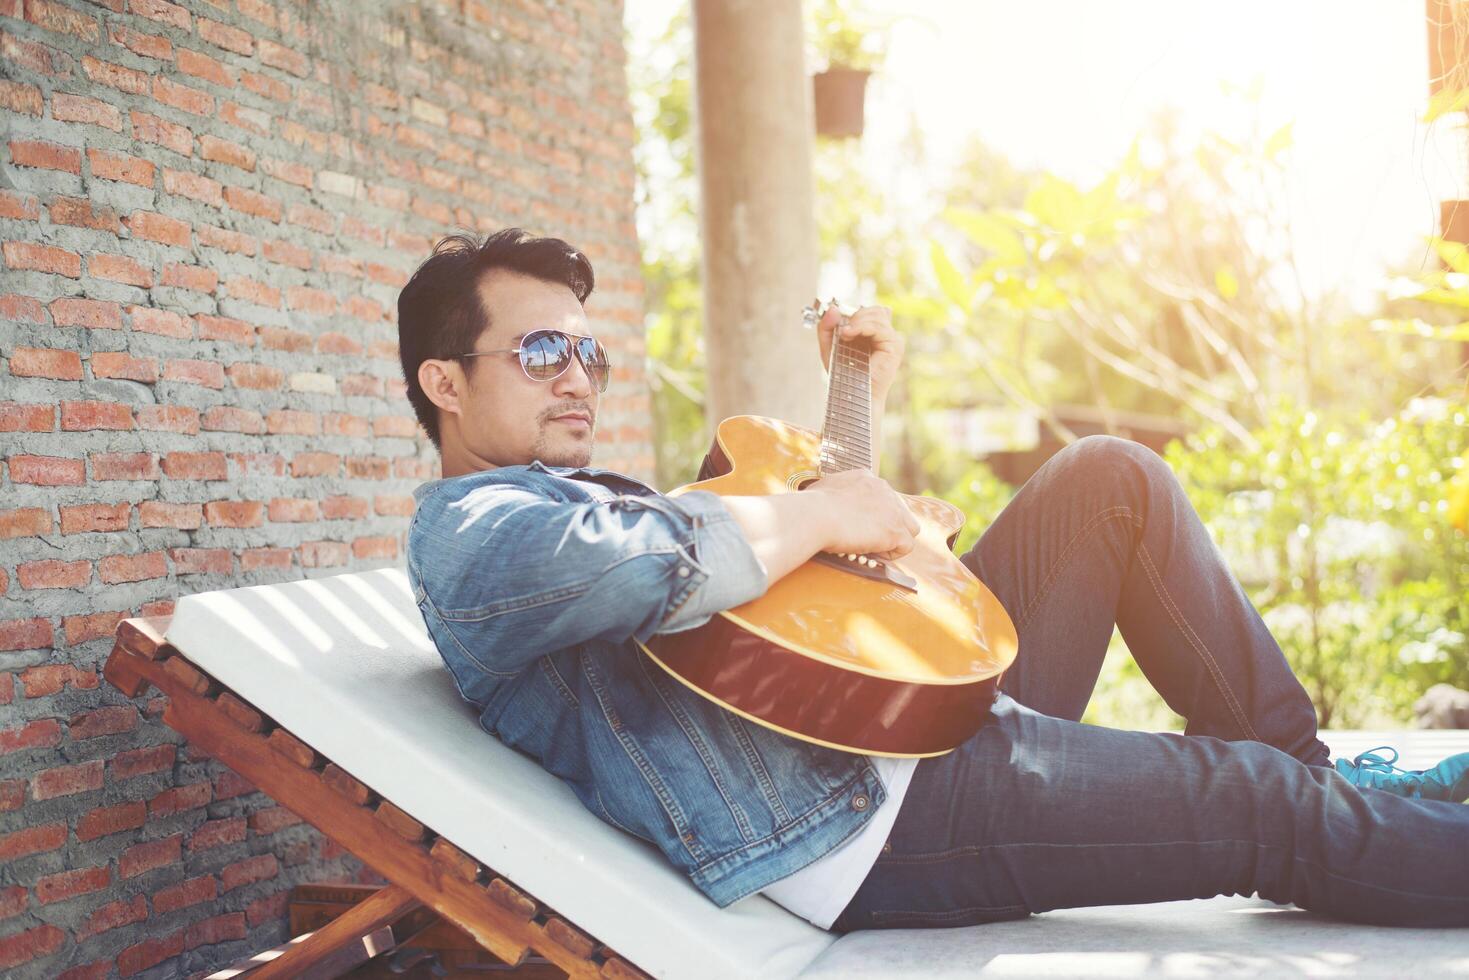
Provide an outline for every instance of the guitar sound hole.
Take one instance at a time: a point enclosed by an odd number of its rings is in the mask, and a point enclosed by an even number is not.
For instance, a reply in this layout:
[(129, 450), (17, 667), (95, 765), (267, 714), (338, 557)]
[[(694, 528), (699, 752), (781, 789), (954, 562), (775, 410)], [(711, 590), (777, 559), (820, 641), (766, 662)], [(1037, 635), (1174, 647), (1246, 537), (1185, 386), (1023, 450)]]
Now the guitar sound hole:
[(806, 478), (797, 483), (796, 488), (797, 491), (804, 490), (816, 482), (820, 478), (814, 477)]

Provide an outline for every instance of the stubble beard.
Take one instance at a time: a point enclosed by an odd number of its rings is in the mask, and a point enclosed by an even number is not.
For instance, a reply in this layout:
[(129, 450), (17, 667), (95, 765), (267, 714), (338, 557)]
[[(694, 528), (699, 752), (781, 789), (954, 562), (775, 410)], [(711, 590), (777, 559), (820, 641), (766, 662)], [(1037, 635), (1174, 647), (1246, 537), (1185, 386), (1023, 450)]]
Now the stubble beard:
[(566, 437), (562, 439), (553, 439), (547, 429), (543, 428), (532, 448), (533, 457), (551, 466), (574, 467), (584, 467), (590, 464), (594, 448), (595, 428), (589, 430), (584, 437)]

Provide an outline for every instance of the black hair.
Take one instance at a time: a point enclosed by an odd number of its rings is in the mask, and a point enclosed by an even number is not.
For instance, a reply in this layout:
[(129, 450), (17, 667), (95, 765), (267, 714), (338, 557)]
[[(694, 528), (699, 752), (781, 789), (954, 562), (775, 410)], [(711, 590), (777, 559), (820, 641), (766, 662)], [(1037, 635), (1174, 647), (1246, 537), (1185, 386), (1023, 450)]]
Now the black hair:
[(418, 382), (418, 368), (427, 359), (451, 359), (470, 350), (490, 322), (478, 288), (487, 272), (500, 268), (568, 286), (583, 305), (594, 288), (594, 272), (587, 256), (561, 239), (533, 236), (521, 228), (507, 228), (481, 239), (470, 233), (455, 233), (438, 241), (431, 256), (418, 267), (398, 297), (399, 352), (409, 400), (417, 417), (436, 447), (442, 448), (436, 407)]

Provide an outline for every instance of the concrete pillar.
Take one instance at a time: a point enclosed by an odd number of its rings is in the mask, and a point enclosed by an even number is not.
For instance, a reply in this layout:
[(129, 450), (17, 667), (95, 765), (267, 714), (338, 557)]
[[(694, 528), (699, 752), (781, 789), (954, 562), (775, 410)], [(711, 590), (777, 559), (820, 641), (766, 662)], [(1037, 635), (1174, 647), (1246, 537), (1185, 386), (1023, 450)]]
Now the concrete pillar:
[(818, 266), (818, 239), (814, 213), (812, 94), (804, 62), (801, 0), (693, 0), (697, 152), (701, 189), (700, 211), (710, 426), (732, 414), (765, 414), (820, 429), (824, 396), (815, 332), (800, 327), (800, 312), (814, 297)]

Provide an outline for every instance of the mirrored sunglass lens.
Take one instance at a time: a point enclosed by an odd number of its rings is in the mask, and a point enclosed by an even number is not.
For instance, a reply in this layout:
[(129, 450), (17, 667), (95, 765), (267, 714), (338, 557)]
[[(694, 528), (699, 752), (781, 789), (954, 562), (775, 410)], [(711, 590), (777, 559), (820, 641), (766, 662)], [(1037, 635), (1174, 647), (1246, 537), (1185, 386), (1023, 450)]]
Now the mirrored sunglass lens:
[(522, 342), (521, 360), (528, 375), (535, 380), (551, 380), (561, 373), (568, 364), (570, 356), (570, 345), (563, 335), (548, 332), (528, 334)]
[(593, 338), (580, 338), (578, 342), (578, 351), (583, 364), (589, 375), (600, 390), (605, 390), (609, 376), (609, 363), (605, 348)]

